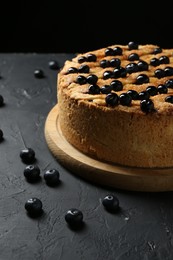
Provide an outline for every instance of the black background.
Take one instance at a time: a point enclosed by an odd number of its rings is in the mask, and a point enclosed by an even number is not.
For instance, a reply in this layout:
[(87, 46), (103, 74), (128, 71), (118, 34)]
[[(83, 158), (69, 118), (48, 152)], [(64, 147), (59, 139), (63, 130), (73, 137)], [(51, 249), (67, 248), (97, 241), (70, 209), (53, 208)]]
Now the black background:
[(173, 48), (172, 23), (172, 9), (169, 4), (165, 1), (161, 5), (157, 2), (142, 1), (133, 3), (133, 1), (106, 1), (102, 2), (98, 1), (42, 1), (18, 1), (1, 3), (0, 21), (1, 27), (0, 52), (14, 52), (65, 53), (84, 52), (117, 43), (126, 44), (131, 40), (142, 44), (149, 43), (157, 44), (164, 48)]

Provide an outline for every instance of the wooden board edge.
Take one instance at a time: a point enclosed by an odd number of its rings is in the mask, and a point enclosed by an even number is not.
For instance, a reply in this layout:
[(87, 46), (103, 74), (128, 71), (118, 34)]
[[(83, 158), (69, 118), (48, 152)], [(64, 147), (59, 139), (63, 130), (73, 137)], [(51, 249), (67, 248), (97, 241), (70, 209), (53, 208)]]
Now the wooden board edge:
[(74, 174), (78, 175), (83, 178), (93, 183), (120, 189), (135, 191), (160, 192), (173, 190), (173, 168), (159, 169), (150, 169), (127, 167), (123, 167), (106, 163), (101, 162), (89, 157), (77, 150), (72, 145), (67, 142), (62, 133), (60, 127), (58, 123), (58, 103), (51, 110), (46, 119), (44, 131), (46, 141), (49, 149), (58, 162)]

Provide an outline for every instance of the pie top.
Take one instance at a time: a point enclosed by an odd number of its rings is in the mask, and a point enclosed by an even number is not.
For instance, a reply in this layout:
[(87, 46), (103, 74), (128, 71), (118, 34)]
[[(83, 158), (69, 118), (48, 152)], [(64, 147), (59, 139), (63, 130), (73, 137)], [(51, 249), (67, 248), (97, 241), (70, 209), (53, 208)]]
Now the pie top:
[(173, 49), (165, 49), (153, 44), (140, 45), (130, 41), (127, 45), (114, 45), (85, 53), (78, 54), (71, 60), (67, 60), (59, 73), (58, 80), (58, 87), (64, 90), (70, 98), (96, 106), (102, 109), (112, 110), (113, 109), (125, 111), (133, 113), (137, 113), (145, 115), (149, 113), (173, 115)]

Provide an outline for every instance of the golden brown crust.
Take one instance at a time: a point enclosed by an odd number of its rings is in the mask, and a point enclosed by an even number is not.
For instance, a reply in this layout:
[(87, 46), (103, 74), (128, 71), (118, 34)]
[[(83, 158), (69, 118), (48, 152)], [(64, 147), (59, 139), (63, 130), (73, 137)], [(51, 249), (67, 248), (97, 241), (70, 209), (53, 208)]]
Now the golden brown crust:
[[(100, 61), (104, 59), (111, 60), (112, 56), (105, 56), (105, 48), (102, 49), (78, 55), (70, 61), (66, 61), (58, 75), (57, 86), (57, 97), (59, 109), (59, 120), (62, 131), (67, 140), (78, 149), (82, 152), (101, 160), (128, 166), (143, 167), (173, 167), (173, 137), (172, 133), (173, 125), (173, 104), (165, 102), (165, 97), (169, 95), (173, 95), (173, 89), (169, 87), (167, 93), (163, 94), (159, 94), (150, 97), (154, 104), (155, 110), (150, 113), (144, 113), (140, 107), (140, 100), (133, 100), (129, 106), (119, 105), (112, 107), (107, 105), (105, 100), (106, 94), (88, 94), (89, 83), (80, 85), (75, 81), (78, 75), (86, 76), (93, 74), (97, 75), (98, 79), (97, 84), (100, 87), (106, 84), (109, 85), (114, 78), (103, 79), (103, 72), (107, 70), (112, 70), (115, 68), (100, 68)], [(121, 60), (121, 66), (124, 67), (131, 62), (136, 63), (140, 60), (132, 61), (127, 60), (130, 53), (137, 53), (140, 57), (140, 59), (146, 61), (149, 65), (149, 69), (146, 71), (140, 71), (128, 74), (123, 78), (117, 78), (123, 83), (123, 90), (116, 92), (119, 95), (129, 90), (145, 91), (147, 86), (157, 86), (160, 84), (165, 84), (166, 80), (173, 78), (173, 76), (166, 76), (162, 78), (158, 78), (154, 75), (154, 71), (159, 68), (173, 67), (172, 49), (162, 49), (162, 53), (153, 54), (153, 50), (158, 46), (149, 44), (147, 45), (139, 45), (138, 50), (129, 50), (128, 46), (118, 45), (108, 46), (112, 48), (119, 46), (123, 51), (123, 55), (116, 56)], [(68, 69), (72, 67), (78, 68), (82, 65), (78, 61), (78, 57), (85, 56), (91, 53), (95, 54), (98, 59), (94, 62), (83, 62), (90, 67), (89, 73), (67, 73)], [(169, 57), (169, 64), (161, 64), (156, 67), (150, 65), (150, 60), (164, 56)], [(135, 85), (136, 77), (144, 72), (149, 78), (149, 83)]]

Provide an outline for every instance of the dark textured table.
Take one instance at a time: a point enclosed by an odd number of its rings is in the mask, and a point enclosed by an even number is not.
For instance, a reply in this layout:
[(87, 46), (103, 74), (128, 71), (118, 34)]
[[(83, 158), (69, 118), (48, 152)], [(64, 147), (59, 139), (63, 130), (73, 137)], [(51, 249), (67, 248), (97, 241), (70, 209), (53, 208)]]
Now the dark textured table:
[[(97, 186), (82, 179), (63, 168), (53, 156), (48, 148), (44, 134), (45, 121), (49, 112), (56, 103), (56, 92), (57, 70), (49, 69), (48, 62), (56, 59), (61, 67), (66, 59), (72, 58), (74, 54), (5, 54), (0, 54), (0, 93), (4, 98), (5, 105), (0, 108), (0, 127), (4, 134), (4, 139), (0, 144), (0, 260), (69, 260), (73, 259), (78, 260), (145, 260), (150, 259), (173, 260), (173, 192), (150, 193), (126, 191)], [(37, 163), (41, 170), (41, 180), (36, 183), (28, 183), (23, 174), (26, 165), (21, 161), (19, 154), (24, 147), (31, 147), (35, 150)], [(67, 224), (64, 217), (67, 210), (73, 207), (78, 208), (83, 212), (84, 224), (82, 228), (77, 230), (71, 229)], [(43, 214), (37, 218), (29, 217), (24, 207), (26, 200), (32, 197), (40, 198), (43, 204)], [(114, 194), (119, 198), (120, 210), (114, 214), (106, 211), (102, 204), (102, 198), (108, 194)], [(43, 175), (46, 170), (54, 167), (60, 171), (60, 182), (58, 186), (52, 188), (46, 184)], [(45, 76), (42, 80), (34, 77), (34, 69), (43, 69)]]

